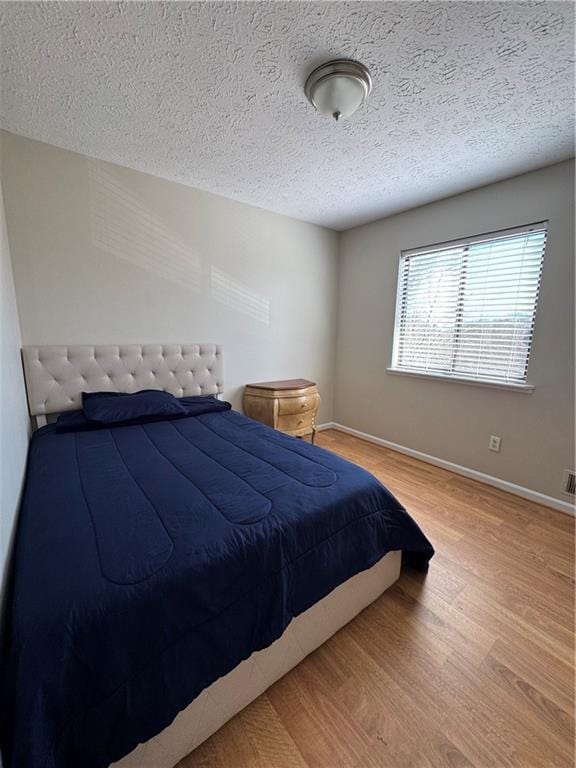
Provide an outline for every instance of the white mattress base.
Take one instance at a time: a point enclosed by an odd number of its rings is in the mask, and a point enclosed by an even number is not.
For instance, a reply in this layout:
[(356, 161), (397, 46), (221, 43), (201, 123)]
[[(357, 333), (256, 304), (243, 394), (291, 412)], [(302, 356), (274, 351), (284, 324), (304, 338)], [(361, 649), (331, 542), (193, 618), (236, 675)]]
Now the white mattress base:
[(215, 682), (201, 693), (165, 730), (114, 764), (112, 768), (172, 768), (181, 760), (318, 647), (378, 597), (398, 579), (401, 563), (401, 552), (395, 551), (389, 553), (371, 568), (354, 576), (291, 622), (281, 637), (266, 649), (254, 653), (228, 674)]

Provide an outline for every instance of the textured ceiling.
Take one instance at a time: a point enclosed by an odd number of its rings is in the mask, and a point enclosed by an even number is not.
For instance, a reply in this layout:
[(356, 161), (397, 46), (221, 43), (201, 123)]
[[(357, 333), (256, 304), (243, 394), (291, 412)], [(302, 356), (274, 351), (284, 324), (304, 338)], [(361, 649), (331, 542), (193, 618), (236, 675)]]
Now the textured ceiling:
[[(0, 4), (2, 98), (0, 123), (8, 130), (300, 218), (341, 229), (570, 157), (573, 153), (573, 40), (574, 10), (572, 2), (338, 2), (213, 2), (191, 3), (16, 2)], [(309, 69), (333, 56), (358, 58), (371, 69), (375, 85), (368, 104), (340, 125), (316, 113), (304, 98), (303, 84)]]

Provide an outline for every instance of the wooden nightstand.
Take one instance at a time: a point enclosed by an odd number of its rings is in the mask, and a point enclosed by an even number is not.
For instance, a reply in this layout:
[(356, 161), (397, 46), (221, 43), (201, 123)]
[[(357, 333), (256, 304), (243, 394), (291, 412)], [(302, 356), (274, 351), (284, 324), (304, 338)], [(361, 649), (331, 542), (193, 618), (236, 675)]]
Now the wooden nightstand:
[(316, 415), (320, 401), (317, 385), (313, 382), (303, 379), (286, 380), (256, 383), (246, 386), (243, 401), (244, 412), (247, 416), (292, 436), (301, 437), (310, 435), (313, 443), (316, 431)]

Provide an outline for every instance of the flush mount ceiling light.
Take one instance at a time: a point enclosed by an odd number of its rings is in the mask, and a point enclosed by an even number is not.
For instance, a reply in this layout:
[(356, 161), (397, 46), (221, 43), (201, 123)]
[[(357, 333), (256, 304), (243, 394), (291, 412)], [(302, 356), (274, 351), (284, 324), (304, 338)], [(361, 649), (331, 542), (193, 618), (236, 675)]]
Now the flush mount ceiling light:
[(307, 98), (316, 109), (323, 114), (330, 115), (337, 120), (348, 117), (358, 109), (370, 94), (372, 87), (372, 80), (369, 70), (362, 64), (354, 60), (344, 59), (336, 59), (325, 63), (313, 70), (306, 80), (305, 91)]

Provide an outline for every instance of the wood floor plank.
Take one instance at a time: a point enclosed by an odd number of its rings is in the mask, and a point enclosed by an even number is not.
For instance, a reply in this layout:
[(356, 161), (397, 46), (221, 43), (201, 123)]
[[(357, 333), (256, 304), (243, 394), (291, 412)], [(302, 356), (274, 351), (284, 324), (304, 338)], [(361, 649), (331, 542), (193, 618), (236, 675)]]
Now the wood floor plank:
[[(405, 743), (411, 745), (412, 758), (423, 762), (422, 753), (435, 765), (445, 766), (442, 754), (459, 751), (465, 760), (479, 766), (491, 766), (505, 768), (512, 765), (502, 750), (481, 730), (474, 726), (455, 697), (449, 681), (443, 671), (435, 666), (422, 665), (422, 657), (391, 656), (386, 652), (385, 659), (368, 637), (359, 635), (358, 647), (370, 647), (368, 655), (371, 661), (370, 686), (376, 698), (387, 704), (387, 717), (399, 717), (403, 723), (410, 723), (421, 737), (413, 738)], [(449, 729), (451, 723), (458, 723), (458, 727), (450, 734)], [(350, 631), (354, 637), (358, 637), (358, 627)], [(363, 679), (360, 670), (357, 675), (358, 681)], [(430, 732), (442, 735), (431, 737)], [(426, 673), (423, 678), (423, 668)]]
[(509, 668), (525, 681), (539, 690), (572, 718), (574, 711), (574, 694), (570, 686), (565, 684), (573, 674), (572, 668), (539, 649), (535, 651), (524, 644), (520, 653), (518, 646), (507, 639), (498, 638), (490, 652), (491, 656)]
[(306, 768), (306, 763), (301, 753), (283, 725), (267, 695), (262, 695), (251, 706), (246, 708), (239, 716), (240, 723), (251, 742), (263, 765), (267, 767), (275, 765), (278, 759), (278, 755), (282, 756), (282, 768)]
[[(438, 726), (444, 719), (444, 713), (441, 708), (435, 718), (426, 717), (423, 709), (418, 706), (419, 697), (406, 686), (397, 684), (385, 670), (373, 648), (367, 653), (362, 622), (353, 622), (316, 653), (329, 655), (337, 660), (338, 664), (348, 671), (348, 682), (339, 689), (338, 694), (347, 708), (350, 716), (358, 721), (373, 744), (359, 765), (373, 765), (376, 757), (388, 760), (383, 765), (400, 766), (407, 765), (430, 766), (445, 765), (444, 757), (448, 754), (452, 755), (455, 764), (470, 765), (470, 761), (462, 752), (458, 761), (454, 758), (459, 751)], [(369, 625), (372, 621), (368, 614), (365, 619)], [(402, 657), (404, 663), (409, 663), (407, 657)]]
[(545, 696), (539, 689), (492, 654), (488, 654), (483, 661), (479, 670), (481, 677), (485, 680), (489, 678), (502, 688), (508, 691), (521, 707), (523, 714), (527, 708), (522, 704), (527, 704), (530, 712), (543, 722), (546, 728), (559, 734), (561, 743), (565, 743), (565, 739), (571, 739), (573, 723), (571, 715)]
[(366, 745), (362, 738), (362, 734), (350, 724), (336, 701), (330, 701), (321, 693), (312, 693), (309, 687), (304, 686), (299, 682), (303, 671), (299, 670), (299, 675), (287, 675), (269, 690), (268, 695), (285, 728), (303, 755), (307, 765), (313, 768), (332, 766), (336, 768), (348, 768), (358, 763), (366, 750)]
[(433, 593), (425, 590), (417, 580), (411, 580), (406, 573), (393, 593), (393, 598), (405, 602), (406, 621), (422, 622), (429, 628), (430, 632), (440, 637), (448, 648), (461, 653), (473, 663), (480, 665), (490, 652), (496, 641), (496, 635), (488, 631), (482, 626), (470, 620), (461, 612)]
[[(486, 673), (488, 666), (485, 662), (480, 669), (475, 669), (460, 655), (455, 653), (448, 662), (458, 678), (459, 682), (482, 708), (482, 717), (495, 723), (500, 732), (505, 733), (515, 752), (515, 765), (524, 766), (531, 762), (535, 765), (546, 765), (553, 760), (554, 765), (568, 767), (572, 765), (572, 744), (558, 732), (542, 725), (540, 714), (533, 706), (526, 706), (526, 694), (506, 680), (502, 674)], [(565, 724), (563, 711), (557, 724), (562, 728)], [(522, 740), (518, 739), (518, 732), (522, 732)]]
[(373, 472), (399, 498), (430, 538), (438, 552), (427, 575), (405, 570), (396, 584), (330, 640), (179, 764), (179, 768), (569, 768), (574, 764), (574, 519), (553, 510), (343, 433), (330, 430), (319, 434), (318, 443)]
[(218, 732), (218, 738), (211, 738), (204, 742), (189, 755), (178, 764), (178, 768), (225, 768), (225, 763), (223, 763), (220, 754), (220, 745), (226, 744), (224, 751), (229, 752), (232, 739), (228, 734), (228, 723)]
[(550, 636), (547, 632), (526, 621), (508, 609), (484, 594), (481, 587), (468, 587), (455, 598), (454, 606), (471, 620), (487, 628), (490, 632), (506, 637), (517, 645), (519, 651), (525, 643), (529, 648), (543, 650), (567, 665), (573, 664), (573, 649), (572, 644), (566, 644), (562, 641)]

